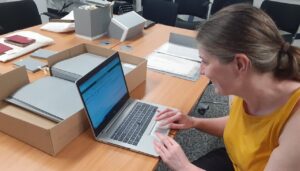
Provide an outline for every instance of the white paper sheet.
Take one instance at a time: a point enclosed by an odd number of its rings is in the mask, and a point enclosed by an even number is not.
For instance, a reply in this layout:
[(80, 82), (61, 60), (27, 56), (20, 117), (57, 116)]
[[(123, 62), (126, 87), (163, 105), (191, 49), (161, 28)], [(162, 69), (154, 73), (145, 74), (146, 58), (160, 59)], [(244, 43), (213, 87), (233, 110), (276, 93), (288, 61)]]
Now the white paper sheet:
[(200, 63), (198, 62), (193, 61), (169, 55), (156, 52), (151, 53), (148, 57), (147, 67), (153, 69), (164, 72), (170, 73), (175, 75), (193, 80), (197, 79), (194, 77), (198, 77), (200, 70)]
[(74, 31), (75, 29), (75, 23), (71, 23), (57, 22), (50, 22), (46, 24), (41, 27), (42, 31), (43, 30), (54, 32), (61, 33)]
[(157, 52), (174, 56), (178, 57), (195, 61), (201, 62), (201, 57), (200, 59), (198, 49), (184, 46), (179, 45), (172, 43), (168, 42), (164, 44), (161, 47), (156, 50)]

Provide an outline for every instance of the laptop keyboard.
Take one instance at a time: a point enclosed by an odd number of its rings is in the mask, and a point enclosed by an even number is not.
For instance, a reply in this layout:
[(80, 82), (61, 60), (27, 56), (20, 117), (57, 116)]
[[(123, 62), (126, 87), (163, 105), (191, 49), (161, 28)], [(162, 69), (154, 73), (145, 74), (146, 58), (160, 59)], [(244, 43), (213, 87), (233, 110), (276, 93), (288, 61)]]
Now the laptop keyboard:
[(134, 145), (137, 145), (146, 129), (157, 109), (157, 107), (155, 106), (139, 102), (137, 102), (134, 106), (130, 112), (126, 117), (122, 123), (117, 129), (111, 138), (115, 140), (123, 142)]

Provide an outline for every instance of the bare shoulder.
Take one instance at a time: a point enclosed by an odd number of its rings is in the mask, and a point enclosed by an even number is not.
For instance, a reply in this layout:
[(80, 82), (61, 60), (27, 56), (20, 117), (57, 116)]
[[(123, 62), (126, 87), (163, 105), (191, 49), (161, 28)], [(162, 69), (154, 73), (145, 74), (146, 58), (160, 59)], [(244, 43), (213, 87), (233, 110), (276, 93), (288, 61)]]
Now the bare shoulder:
[(271, 155), (268, 163), (265, 170), (300, 170), (300, 164), (299, 160), (300, 156), (300, 124), (300, 108), (299, 103), (298, 103), (292, 115), (288, 121), (287, 122), (279, 138), (279, 146), (275, 149), (273, 151)]
[[(294, 133), (296, 133), (300, 131), (300, 100), (298, 100), (298, 101), (294, 107), (294, 108), (290, 117), (286, 123), (281, 134), (279, 138), (279, 143), (285, 142), (286, 138), (292, 138), (289, 136), (293, 136), (295, 138), (300, 138), (300, 136), (294, 136)], [(292, 88), (292, 92), (296, 92), (295, 91), (300, 89), (300, 83), (298, 82), (296, 82), (293, 89)]]
[[(300, 151), (300, 143), (297, 142), (300, 142), (300, 133), (299, 135), (300, 129), (300, 101), (299, 99), (293, 110), (291, 116), (286, 123), (281, 134), (279, 138), (279, 146), (289, 146), (293, 147), (298, 146), (298, 148), (296, 148)], [(300, 157), (300, 152), (299, 154)], [(299, 90), (299, 87), (298, 88)]]
[[(299, 101), (293, 113), (285, 125), (281, 134), (279, 138), (279, 146), (281, 145), (288, 144), (290, 145), (295, 143), (295, 145), (297, 145), (300, 147), (300, 134), (299, 135), (300, 129), (300, 104)], [(292, 140), (296, 140), (299, 142), (294, 141)], [(299, 147), (299, 151), (300, 149)], [(299, 154), (300, 156), (300, 153)]]

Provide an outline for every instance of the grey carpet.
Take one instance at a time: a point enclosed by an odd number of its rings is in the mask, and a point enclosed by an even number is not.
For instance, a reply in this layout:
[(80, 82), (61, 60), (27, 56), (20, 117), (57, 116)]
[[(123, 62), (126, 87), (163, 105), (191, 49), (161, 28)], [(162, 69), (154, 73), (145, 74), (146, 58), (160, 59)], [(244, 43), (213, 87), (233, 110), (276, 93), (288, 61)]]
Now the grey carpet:
[[(216, 148), (224, 146), (222, 138), (219, 138), (199, 131), (195, 129), (191, 129), (187, 130), (183, 130), (178, 132), (175, 139), (181, 146), (185, 152), (190, 161), (193, 161), (204, 155), (210, 151)], [(206, 89), (204, 93), (200, 99), (199, 104), (195, 108), (190, 114), (191, 116), (205, 118), (210, 118), (223, 116), (228, 114), (229, 107), (228, 104), (228, 97), (220, 96), (215, 93), (213, 85), (210, 84)], [(199, 114), (197, 111), (201, 103), (209, 105), (209, 108), (204, 115)], [(171, 170), (161, 161), (160, 161), (156, 170), (157, 171), (166, 171)]]

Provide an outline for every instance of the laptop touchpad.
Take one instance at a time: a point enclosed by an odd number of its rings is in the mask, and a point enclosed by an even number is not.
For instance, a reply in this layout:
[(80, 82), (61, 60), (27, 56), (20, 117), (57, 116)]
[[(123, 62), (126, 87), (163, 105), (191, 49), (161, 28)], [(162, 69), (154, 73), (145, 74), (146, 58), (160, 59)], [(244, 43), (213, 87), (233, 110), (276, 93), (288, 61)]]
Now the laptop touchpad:
[(164, 135), (168, 135), (170, 128), (169, 130), (169, 125), (164, 126), (160, 126), (161, 121), (160, 123), (159, 121), (155, 123), (155, 125), (152, 130), (151, 133), (152, 136), (156, 136), (155, 133), (157, 132)]

